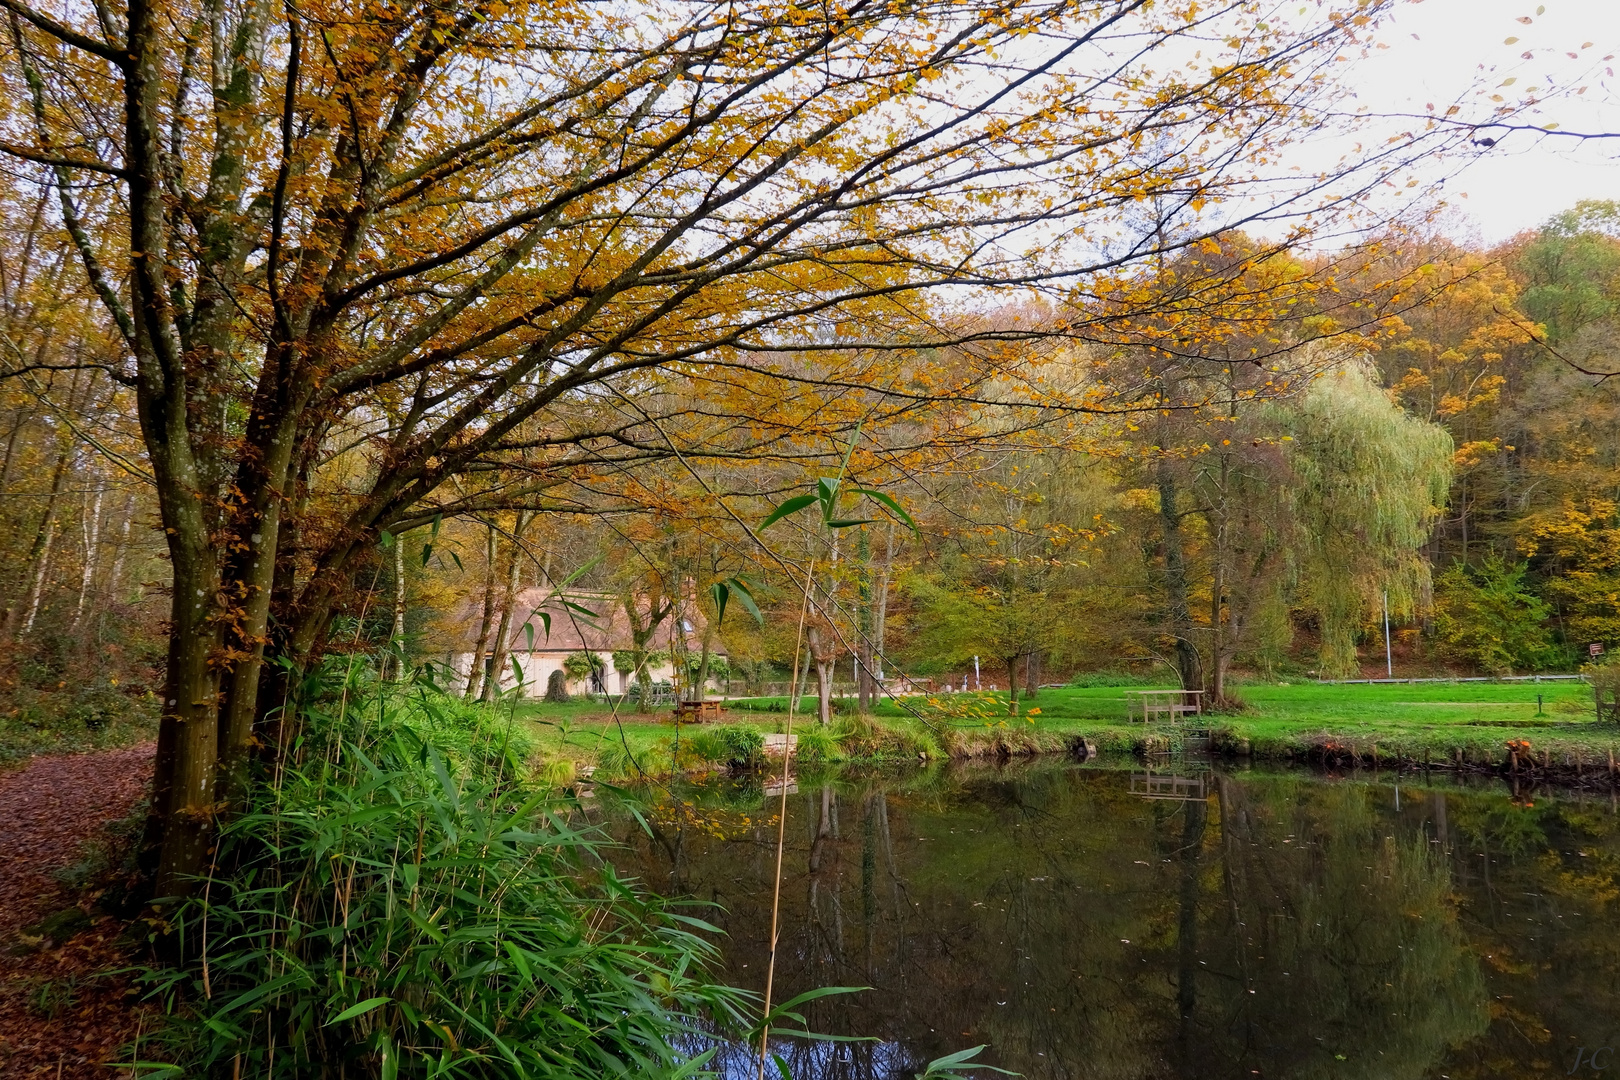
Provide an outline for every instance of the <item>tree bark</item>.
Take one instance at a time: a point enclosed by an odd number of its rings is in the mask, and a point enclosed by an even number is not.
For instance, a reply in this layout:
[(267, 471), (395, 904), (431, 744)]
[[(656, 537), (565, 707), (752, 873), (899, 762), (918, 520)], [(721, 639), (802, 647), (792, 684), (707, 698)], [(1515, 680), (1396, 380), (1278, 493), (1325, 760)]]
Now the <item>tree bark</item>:
[(56, 521), (53, 515), (46, 523), (43, 537), (44, 543), (36, 561), (26, 600), (26, 608), (17, 635), (24, 638), (30, 634), (36, 620), (49, 571), (53, 553), (56, 530)]
[(405, 671), (404, 646), (407, 600), (403, 536), (395, 535), (393, 549), (394, 603), (386, 677), (392, 679), (402, 678)]
[(1188, 594), (1188, 580), (1178, 502), (1177, 484), (1167, 462), (1161, 458), (1157, 468), (1157, 484), (1159, 493), (1166, 596), (1166, 630), (1173, 637), (1177, 672), (1183, 688), (1189, 690), (1202, 689), (1201, 667), (1196, 649), (1190, 639), (1191, 621)]
[(8, 435), (4, 457), (0, 464), (0, 496), (7, 493), (12, 473), (16, 444), (23, 430), (32, 419), (33, 413), (24, 412), (19, 414)]
[(813, 623), (806, 630), (807, 645), (814, 665), (817, 683), (818, 703), (818, 723), (825, 725), (831, 723), (832, 665), (836, 658), (836, 648), (829, 635), (823, 634), (820, 626)]
[(861, 526), (857, 539), (858, 573), (856, 663), (856, 686), (859, 712), (864, 715), (870, 712), (874, 687), (872, 671), (874, 616), (870, 540), (865, 528)]
[(481, 622), (469, 666), (463, 699), (470, 702), (480, 699), (486, 670), (485, 661), (485, 652), (488, 647), (494, 617), (497, 570), (496, 560), (497, 550), (496, 534), (493, 525), (486, 525), (486, 569)]
[(1215, 521), (1215, 539), (1212, 563), (1212, 588), (1210, 618), (1211, 631), (1210, 664), (1211, 672), (1210, 703), (1213, 708), (1224, 708), (1227, 704), (1225, 685), (1226, 668), (1229, 661), (1229, 652), (1224, 615), (1225, 594), (1227, 586), (1226, 566), (1228, 557), (1229, 517), (1227, 503), (1230, 469), (1228, 455), (1222, 454), (1220, 460), (1218, 485), (1213, 510)]
[(505, 588), (501, 598), (499, 623), (494, 643), (492, 663), (483, 690), (483, 699), (491, 701), (498, 697), (501, 680), (510, 652), (512, 616), (520, 578), (520, 541), (528, 521), (527, 513), (519, 511), (515, 519), (513, 536), (508, 545), (508, 559), (505, 571)]
[(71, 453), (71, 446), (64, 443), (59, 450), (45, 507), (28, 554), (24, 562), (24, 581), (28, 583), (26, 591), (9, 604), (0, 623), (0, 642), (11, 640), (23, 631), (24, 621), (31, 627), (43, 584), (45, 565), (48, 561), (56, 525), (55, 507), (62, 490)]
[(123, 569), (127, 556), (132, 518), (134, 511), (135, 499), (133, 493), (127, 493), (122, 507), (119, 542), (109, 572), (106, 587), (106, 595), (112, 604), (121, 603), (120, 590)]
[(98, 483), (92, 504), (81, 525), (81, 530), (84, 540), (83, 568), (77, 602), (70, 632), (76, 634), (82, 621), (87, 598), (94, 580), (98, 563), (99, 531), (104, 490)]

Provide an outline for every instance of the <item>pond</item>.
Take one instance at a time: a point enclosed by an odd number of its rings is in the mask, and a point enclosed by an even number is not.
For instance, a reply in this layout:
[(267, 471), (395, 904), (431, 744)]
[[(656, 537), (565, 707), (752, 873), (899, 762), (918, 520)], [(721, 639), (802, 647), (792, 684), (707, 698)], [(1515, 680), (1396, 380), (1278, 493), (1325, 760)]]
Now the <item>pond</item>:
[[(1514, 793), (1498, 783), (1461, 787), (1437, 776), (1233, 769), (1189, 759), (1157, 766), (1038, 762), (994, 768), (938, 768), (905, 776), (799, 776), (789, 792), (775, 1000), (819, 986), (865, 986), (866, 992), (812, 1002), (806, 1018), (820, 1032), (871, 1037), (858, 1043), (782, 1043), (794, 1079), (909, 1077), (932, 1058), (983, 1043), (982, 1060), (1034, 1078), (1519, 1077), (1618, 1074), (1620, 1043), (1620, 821), (1614, 796), (1558, 792)], [(760, 777), (684, 787), (650, 799), (651, 836), (601, 801), (593, 811), (625, 845), (616, 859), (657, 889), (719, 904), (706, 916), (724, 930), (725, 979), (756, 991), (763, 987), (768, 946), (779, 790)], [(741, 1047), (721, 1048), (727, 1075), (754, 1075)]]

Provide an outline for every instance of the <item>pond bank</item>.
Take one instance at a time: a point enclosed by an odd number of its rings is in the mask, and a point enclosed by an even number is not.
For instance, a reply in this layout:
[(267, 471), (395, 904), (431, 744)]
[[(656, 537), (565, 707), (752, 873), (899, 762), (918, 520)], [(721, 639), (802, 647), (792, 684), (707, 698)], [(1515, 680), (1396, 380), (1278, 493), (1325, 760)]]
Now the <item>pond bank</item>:
[[(1593, 722), (1526, 724), (1365, 724), (1313, 725), (1217, 714), (1179, 727), (1060, 719), (1039, 724), (1013, 720), (969, 726), (950, 726), (889, 717), (837, 717), (832, 725), (794, 724), (799, 758), (806, 764), (890, 765), (908, 762), (997, 760), (1053, 755), (1084, 759), (1100, 755), (1146, 757), (1186, 751), (1206, 752), (1219, 758), (1351, 768), (1424, 769), (1523, 777), (1526, 781), (1584, 788), (1620, 786), (1620, 727)], [(764, 732), (782, 732), (781, 718), (735, 716), (726, 723), (680, 727), (648, 721), (624, 725), (623, 735), (576, 759), (595, 766), (601, 779), (648, 779), (707, 772), (722, 768), (755, 769), (769, 764), (759, 744)]]
[(1071, 729), (954, 731), (943, 741), (948, 758), (963, 760), (1061, 752), (1082, 758), (1102, 753), (1126, 753), (1142, 757), (1193, 749), (1224, 758), (1366, 768), (1435, 769), (1523, 776), (1533, 780), (1581, 787), (1620, 785), (1620, 728), (1595, 722), (1505, 726), (1487, 725), (1408, 729), (1324, 728), (1278, 732), (1273, 723), (1212, 715), (1206, 727), (1158, 728), (1076, 724)]

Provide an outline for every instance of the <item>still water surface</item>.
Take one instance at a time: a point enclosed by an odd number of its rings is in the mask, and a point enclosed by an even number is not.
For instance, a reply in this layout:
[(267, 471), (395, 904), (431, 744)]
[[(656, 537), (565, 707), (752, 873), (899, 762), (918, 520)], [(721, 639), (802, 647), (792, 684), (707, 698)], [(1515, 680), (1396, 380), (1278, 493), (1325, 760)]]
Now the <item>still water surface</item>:
[[(1620, 1054), (1590, 1055), (1620, 1042), (1620, 824), (1613, 797), (1456, 786), (1438, 777), (1232, 770), (1191, 761), (1158, 769), (1046, 763), (925, 772), (903, 777), (799, 778), (789, 796), (776, 1000), (826, 984), (871, 987), (861, 994), (820, 1000), (806, 1010), (812, 1028), (873, 1038), (866, 1043), (784, 1045), (794, 1078), (908, 1078), (929, 1059), (984, 1042), (983, 1060), (1035, 1078), (1352, 1078), (1620, 1076)], [(728, 981), (758, 991), (765, 979), (778, 796), (758, 779), (692, 786), (653, 799), (652, 836), (600, 805), (624, 846), (620, 864), (664, 892), (717, 902)], [(753, 1075), (734, 1047), (726, 1074)]]

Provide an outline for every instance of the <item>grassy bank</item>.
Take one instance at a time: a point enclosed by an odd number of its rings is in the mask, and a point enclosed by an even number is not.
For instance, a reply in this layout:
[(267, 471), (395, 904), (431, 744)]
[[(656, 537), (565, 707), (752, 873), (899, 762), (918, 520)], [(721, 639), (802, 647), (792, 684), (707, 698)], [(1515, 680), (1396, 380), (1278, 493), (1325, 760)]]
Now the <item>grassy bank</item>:
[[(1430, 765), (1485, 769), (1509, 766), (1509, 743), (1516, 743), (1518, 767), (1580, 779), (1608, 776), (1610, 754), (1620, 756), (1620, 727), (1595, 723), (1590, 688), (1579, 682), (1344, 685), (1251, 683), (1237, 688), (1243, 708), (1174, 724), (1129, 720), (1127, 687), (1048, 688), (1010, 717), (1005, 693), (959, 694), (879, 704), (870, 718), (841, 714), (825, 729), (801, 716), (794, 724), (807, 760), (872, 761), (949, 757), (959, 759), (1067, 751), (1089, 742), (1097, 752), (1148, 753), (1181, 748), (1194, 731), (1209, 730), (1212, 751), (1261, 759)], [(521, 704), (513, 714), (552, 758), (598, 765), (605, 776), (664, 775), (747, 760), (741, 730), (781, 731), (787, 700), (764, 698), (730, 702), (725, 723), (675, 727), (667, 711), (611, 717), (600, 707)]]

